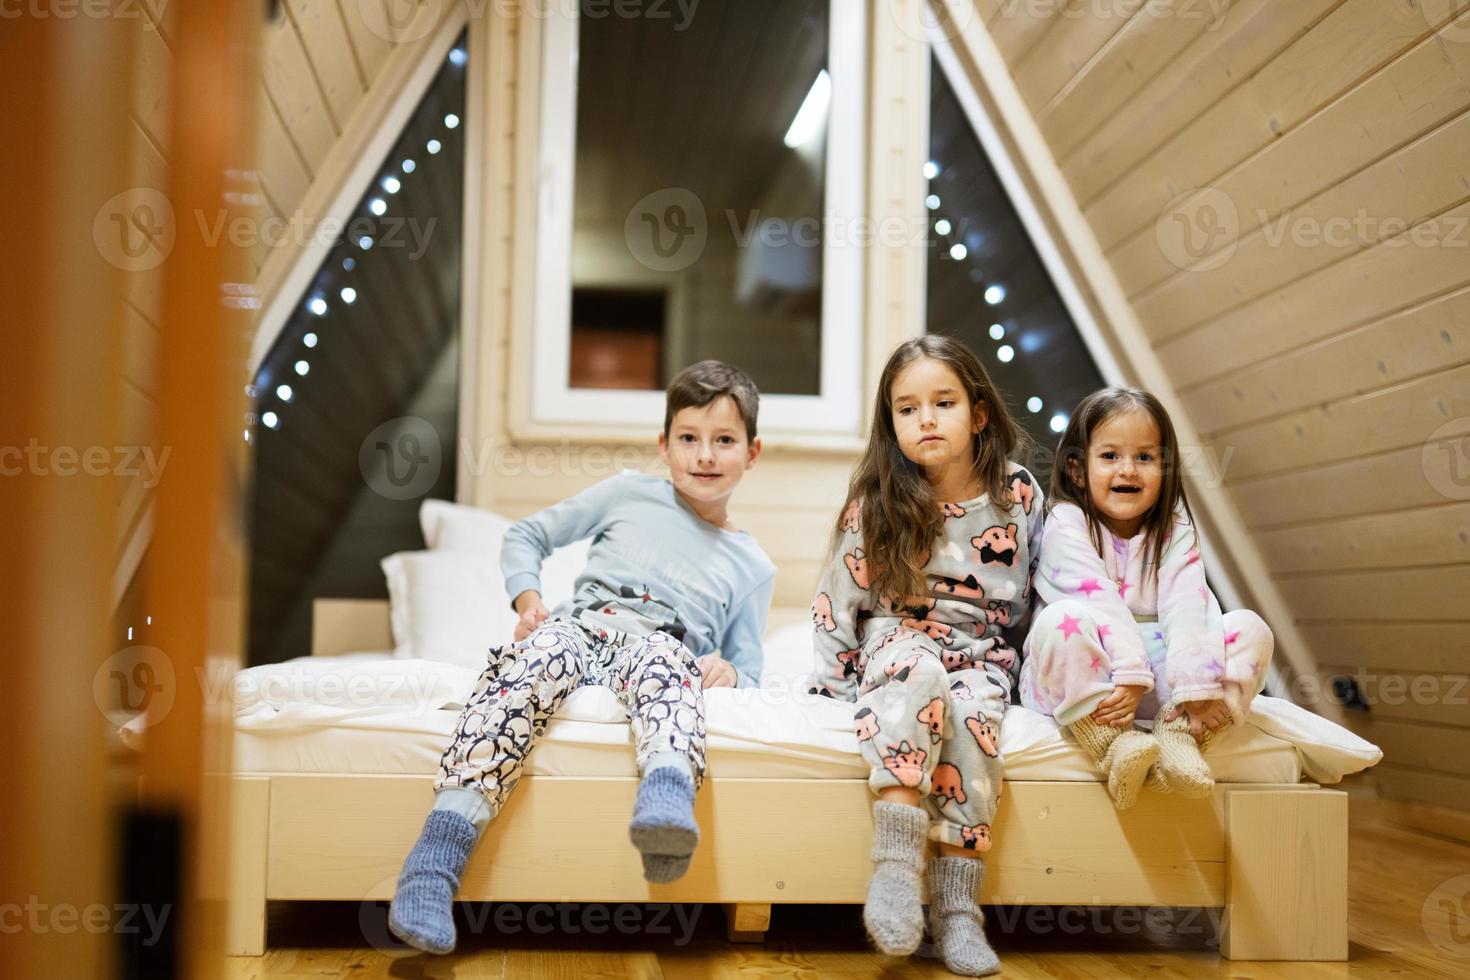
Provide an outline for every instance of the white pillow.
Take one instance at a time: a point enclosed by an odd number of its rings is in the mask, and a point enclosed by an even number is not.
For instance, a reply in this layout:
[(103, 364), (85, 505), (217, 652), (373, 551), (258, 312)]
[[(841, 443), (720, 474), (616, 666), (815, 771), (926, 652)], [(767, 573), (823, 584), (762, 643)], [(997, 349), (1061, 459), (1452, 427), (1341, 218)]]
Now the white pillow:
[(395, 643), (394, 657), (425, 659), (466, 666), (484, 666), (488, 648), (512, 642), (517, 617), (510, 606), (496, 556), (464, 551), (397, 552), (380, 562), (386, 577), (390, 601), (390, 621)]
[[(492, 558), (498, 572), (501, 549), (505, 533), (514, 522), (504, 516), (485, 510), (437, 499), (424, 499), (420, 511), (421, 530), (429, 548), (436, 551), (472, 552)], [(575, 582), (586, 566), (590, 539), (585, 539), (555, 550), (543, 563), (540, 574), (543, 602), (550, 609), (571, 598), (575, 590)], [(503, 603), (508, 609), (511, 596)]]
[(764, 654), (761, 681), (762, 688), (783, 688), (799, 692), (812, 675), (814, 668), (813, 624), (809, 621), (801, 621), (781, 627), (770, 634), (764, 641)]
[(477, 551), (494, 555), (498, 559), (504, 535), (514, 521), (490, 511), (433, 498), (426, 498), (421, 505), (419, 519), (424, 539), (430, 550), (447, 549), (465, 551)]

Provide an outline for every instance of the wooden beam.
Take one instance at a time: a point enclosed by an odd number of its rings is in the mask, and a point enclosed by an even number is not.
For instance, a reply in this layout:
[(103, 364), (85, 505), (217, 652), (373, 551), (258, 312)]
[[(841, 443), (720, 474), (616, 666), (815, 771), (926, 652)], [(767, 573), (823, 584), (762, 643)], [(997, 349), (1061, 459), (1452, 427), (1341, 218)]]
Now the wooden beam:
[[(123, 439), (123, 268), (153, 256), (128, 219), (157, 198), (128, 195), (128, 108), (137, 21), (114, 16), (58, 16), (35, 8), (0, 27), (0, 86), (16, 95), (7, 103), (0, 177), (9, 199), (0, 232), (0, 292), (4, 297), (4, 352), (0, 367), (0, 613), (6, 628), (5, 710), (0, 718), (0, 744), (5, 745), (5, 794), (0, 806), (0, 893), (16, 912), (28, 899), (56, 913), (70, 907), (74, 927), (94, 904), (113, 908), (115, 853), (106, 743), (113, 668), (126, 679), (125, 655), (111, 661), (109, 584), (116, 540), (119, 446)], [(6, 928), (3, 972), (9, 977), (116, 976), (112, 953), (116, 937), (96, 928), (44, 928), (26, 927), (19, 912)]]
[(229, 673), (238, 667), (243, 617), (242, 469), (245, 448), (240, 436), (248, 315), (242, 304), (222, 301), (245, 293), (250, 269), (247, 253), (227, 242), (212, 242), (196, 232), (193, 215), (214, 214), (219, 202), (252, 190), (250, 159), (258, 68), (254, 55), (262, 7), (250, 0), (224, 0), (218, 3), (181, 5), (175, 19), (171, 88), (169, 198), (180, 230), (164, 265), (156, 393), (156, 441), (171, 453), (155, 493), (155, 524), (144, 588), (144, 609), (152, 616), (151, 641), (172, 671), (171, 698), (152, 699), (144, 710), (148, 725), (138, 806), (129, 816), (141, 842), (130, 854), (129, 902), (165, 896), (177, 906), (171, 923), (177, 974), (208, 979), (218, 974), (224, 942), (231, 728), (228, 703), (210, 703), (197, 679), (204, 671)]

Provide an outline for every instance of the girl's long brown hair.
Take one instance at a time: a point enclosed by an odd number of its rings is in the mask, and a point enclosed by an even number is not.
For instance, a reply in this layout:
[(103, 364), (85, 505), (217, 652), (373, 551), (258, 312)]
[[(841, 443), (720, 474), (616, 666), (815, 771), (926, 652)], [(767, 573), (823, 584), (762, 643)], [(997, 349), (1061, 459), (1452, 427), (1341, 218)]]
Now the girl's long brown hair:
[(1149, 414), (1160, 432), (1162, 481), (1159, 499), (1145, 515), (1140, 528), (1145, 534), (1143, 550), (1147, 556), (1148, 574), (1156, 584), (1159, 565), (1173, 528), (1175, 510), (1181, 505), (1193, 532), (1194, 522), (1182, 476), (1176, 432), (1165, 409), (1155, 396), (1142, 388), (1114, 386), (1097, 391), (1085, 397), (1077, 406), (1058, 445), (1047, 498), (1048, 513), (1057, 503), (1067, 502), (1078, 506), (1086, 516), (1091, 538), (1099, 556), (1104, 555), (1103, 518), (1092, 503), (1088, 487), (1088, 448), (1095, 430), (1106, 421), (1123, 412), (1141, 410)]
[[(972, 410), (983, 404), (988, 410), (988, 423), (972, 441), (974, 471), (989, 499), (1006, 508), (1015, 505), (1006, 476), (1007, 460), (1026, 439), (976, 355), (963, 343), (945, 335), (929, 334), (900, 343), (885, 364), (876, 393), (870, 434), (865, 451), (850, 480), (847, 503), (858, 502), (862, 534), (874, 594), (901, 602), (903, 598), (928, 596), (928, 588), (922, 571), (926, 554), (941, 532), (944, 517), (921, 468), (903, 454), (894, 428), (891, 391), (898, 374), (915, 360), (928, 357), (954, 370), (970, 400)], [(830, 552), (835, 555), (843, 534), (843, 517), (839, 517), (833, 529)]]

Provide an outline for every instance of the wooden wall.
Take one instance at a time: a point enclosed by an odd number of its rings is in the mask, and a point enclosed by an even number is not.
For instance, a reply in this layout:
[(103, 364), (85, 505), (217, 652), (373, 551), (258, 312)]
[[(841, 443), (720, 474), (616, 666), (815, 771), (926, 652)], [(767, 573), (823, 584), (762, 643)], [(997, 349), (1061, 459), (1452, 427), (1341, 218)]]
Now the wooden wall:
[[(371, 4), (382, 5), (382, 0), (280, 0), (281, 14), (267, 27), (261, 40), (261, 87), (258, 117), (260, 205), (262, 218), (288, 216), (297, 208), (364, 96), (378, 78), (394, 44), (384, 35), (387, 20), (371, 16)], [(265, 247), (256, 252), (257, 266), (264, 262)]]
[(1376, 776), (1383, 793), (1406, 800), (1470, 808), (1470, 370), (1470, 5), (1460, 0), (1218, 0), (1214, 2), (1019, 3), (1014, 0), (978, 0), (977, 7), (1191, 420), (1225, 465), (1226, 488), (1320, 665), (1357, 679), (1370, 710), (1347, 713), (1349, 721), (1386, 751)]

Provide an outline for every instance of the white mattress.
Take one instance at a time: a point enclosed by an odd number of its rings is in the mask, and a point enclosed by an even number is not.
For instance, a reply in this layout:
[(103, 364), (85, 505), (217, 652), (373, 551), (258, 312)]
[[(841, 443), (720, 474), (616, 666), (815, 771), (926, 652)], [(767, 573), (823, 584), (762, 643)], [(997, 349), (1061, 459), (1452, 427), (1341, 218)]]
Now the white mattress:
[[(474, 670), (435, 662), (358, 656), (317, 660), (306, 659), (243, 671), (237, 697), (235, 770), (244, 773), (432, 774), (458, 714), (457, 703), (474, 681)], [(717, 689), (706, 693), (710, 775), (732, 777), (862, 779), (866, 774), (851, 727), (852, 705), (798, 695), (777, 677), (767, 689), (745, 691)], [(573, 691), (529, 759), (528, 775), (636, 775), (631, 731), (614, 693), (598, 686)], [(1098, 781), (1101, 777), (1078, 746), (1060, 732), (1051, 718), (1014, 706), (1002, 725), (1002, 751), (1007, 778), (1014, 780)], [(1208, 759), (1221, 782), (1292, 783), (1303, 776), (1302, 755), (1293, 742), (1260, 726), (1261, 720), (1302, 709), (1263, 697), (1253, 724), (1226, 733), (1211, 751)]]
[[(247, 773), (433, 774), (465, 697), (480, 673), (475, 667), (401, 658), (381, 652), (296, 660), (247, 669), (235, 677), (235, 772)], [(865, 779), (867, 774), (852, 731), (852, 705), (798, 693), (811, 664), (810, 625), (798, 624), (778, 630), (769, 638), (761, 690), (714, 689), (706, 692), (709, 773), (714, 777)], [(1258, 696), (1249, 724), (1226, 731), (1207, 756), (1219, 782), (1290, 783), (1304, 777), (1327, 784), (1378, 762), (1380, 750), (1345, 729), (1283, 700)], [(529, 775), (636, 775), (631, 729), (613, 692), (599, 686), (573, 691), (528, 759)], [(1020, 707), (1011, 707), (1002, 726), (1002, 755), (1008, 780), (1100, 781), (1101, 776), (1079, 747), (1050, 718)], [(124, 740), (136, 744), (143, 733), (123, 729)]]
[[(307, 727), (239, 727), (236, 736), (235, 771), (243, 773), (433, 774), (458, 713), (449, 709), (359, 716)], [(865, 778), (868, 772), (850, 730), (824, 730), (800, 723), (800, 715), (770, 726), (761, 738), (752, 738), (727, 723), (732, 712), (739, 710), (720, 690), (707, 700), (708, 760), (710, 776), (780, 778)], [(570, 714), (604, 697), (617, 707), (611, 691), (586, 687), (574, 693), (531, 754), (526, 771), (531, 775), (637, 775), (630, 727), (624, 722), (574, 720)], [(1098, 781), (1101, 775), (1075, 743), (1063, 737), (1051, 720), (1021, 707), (1008, 712), (1002, 730), (1002, 755), (1008, 780)], [(1208, 756), (1217, 779), (1223, 782), (1293, 783), (1302, 776), (1297, 752), (1291, 744), (1251, 726), (1224, 736)]]

